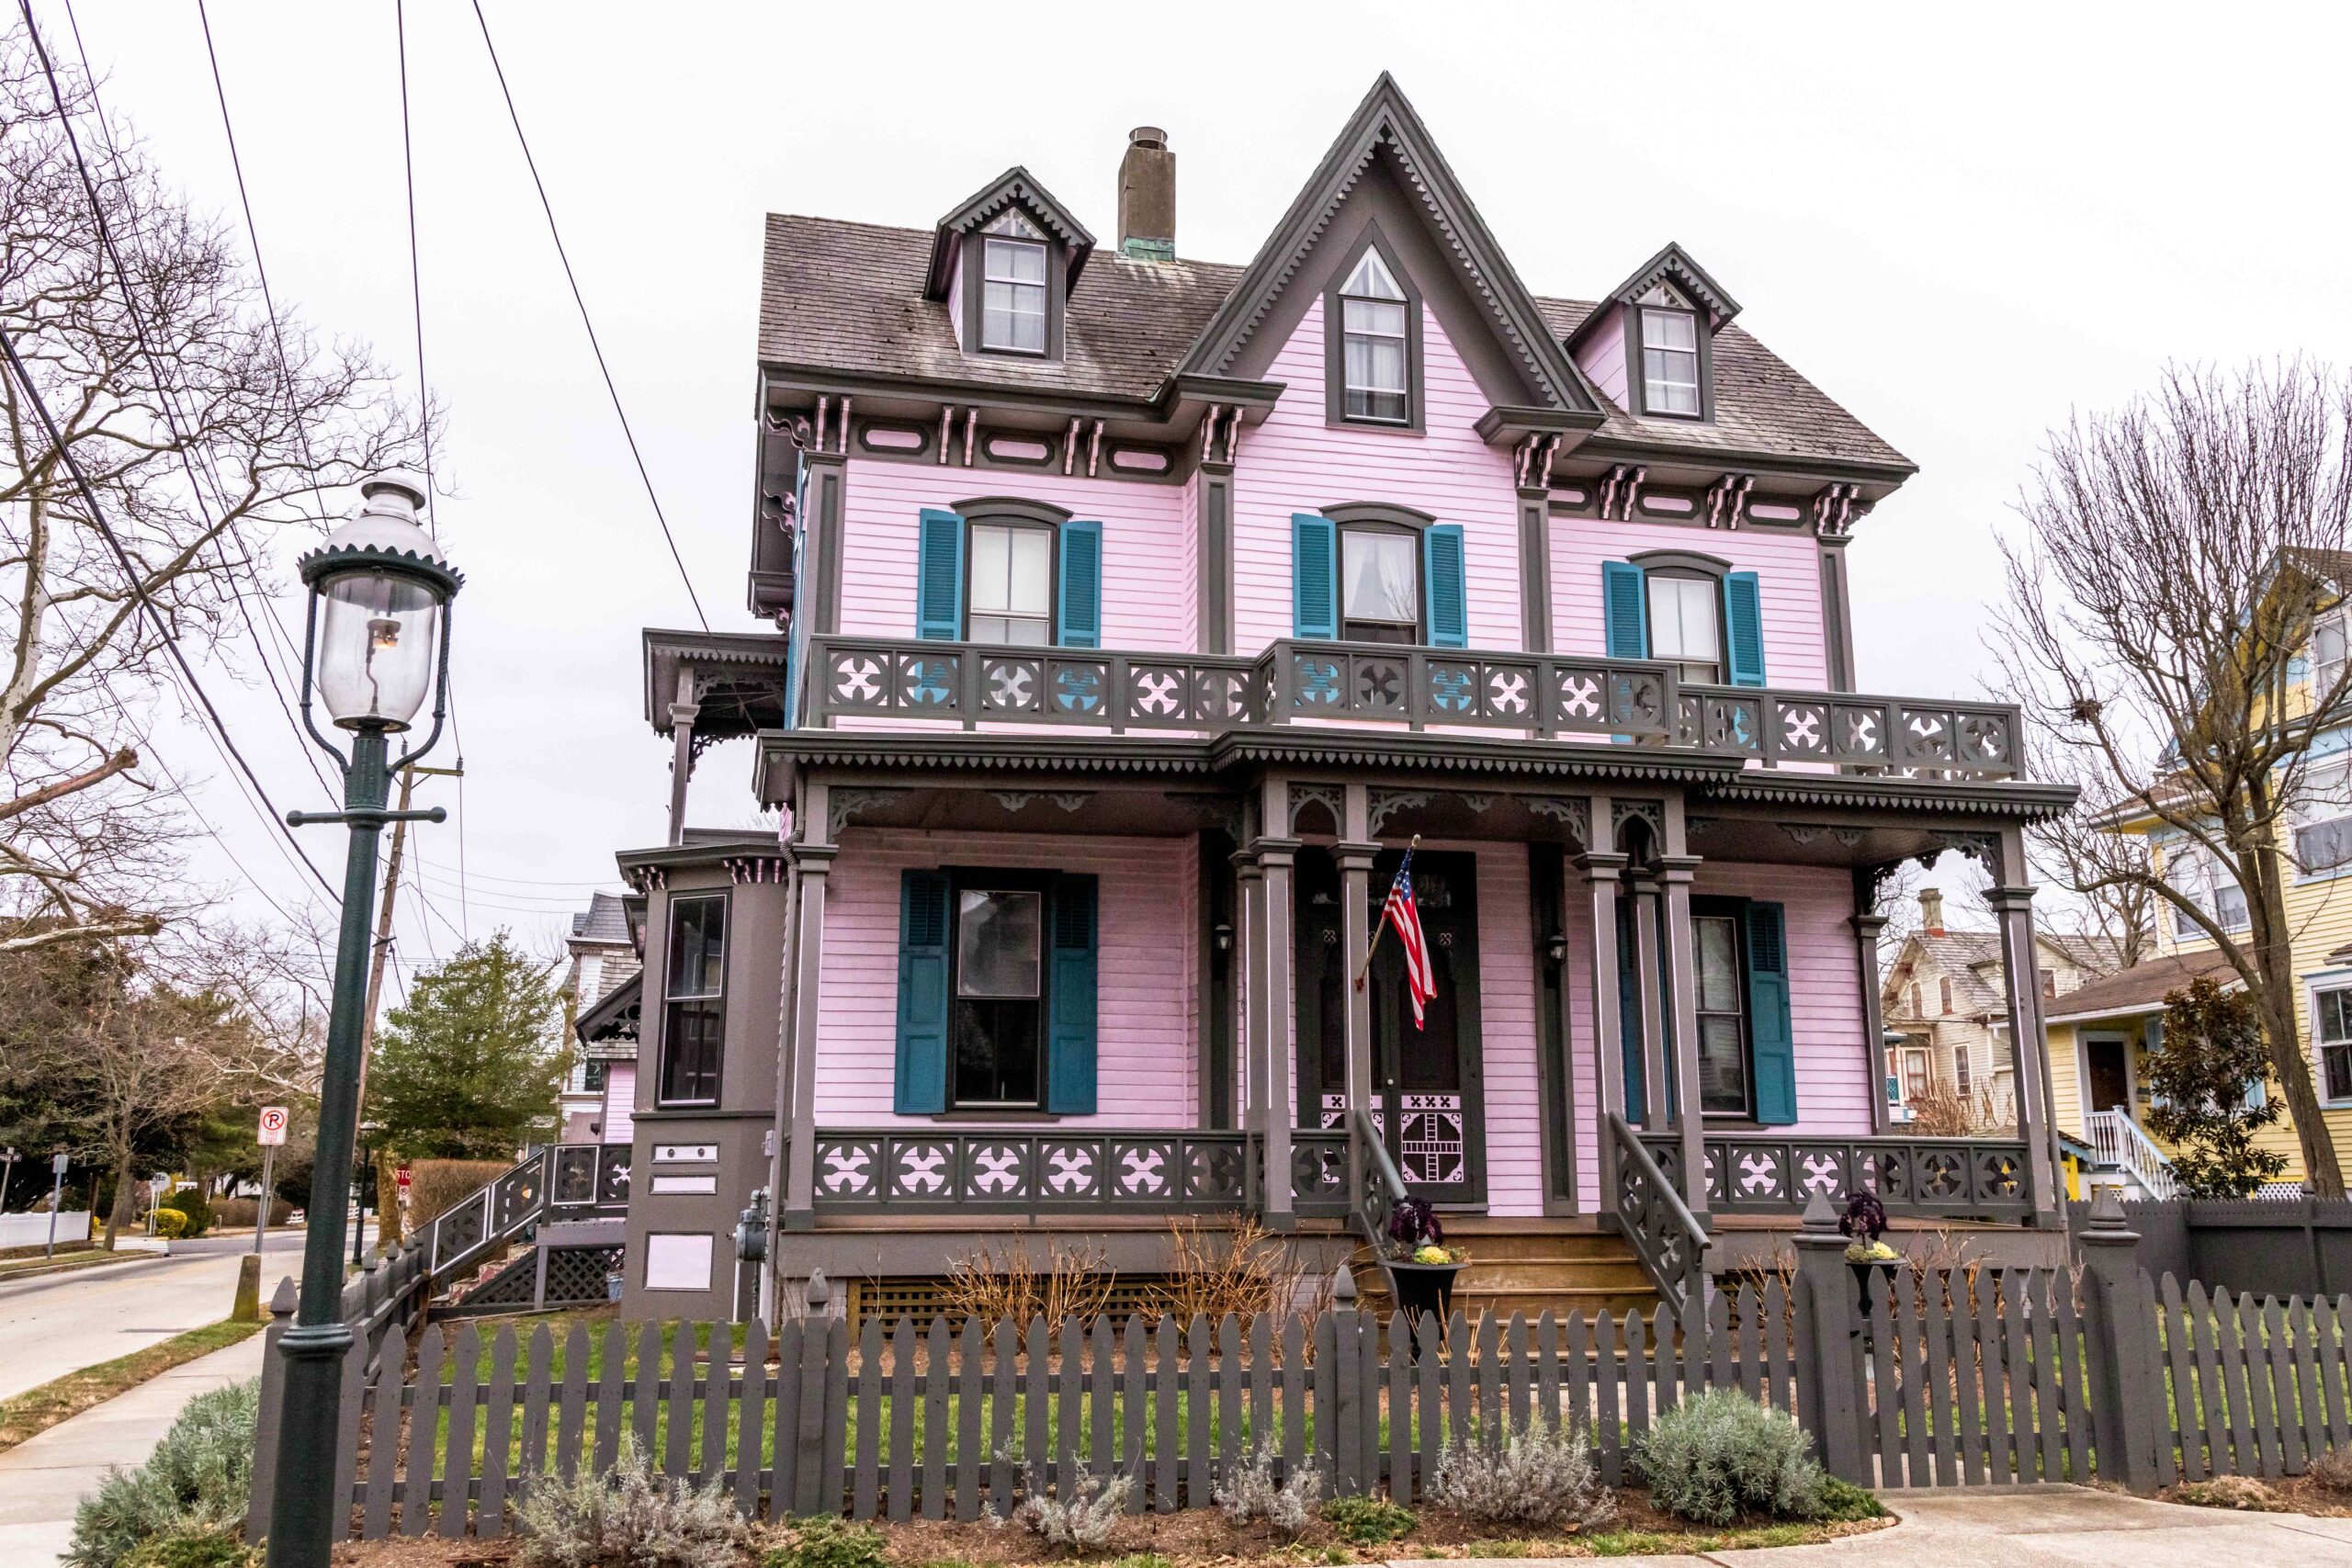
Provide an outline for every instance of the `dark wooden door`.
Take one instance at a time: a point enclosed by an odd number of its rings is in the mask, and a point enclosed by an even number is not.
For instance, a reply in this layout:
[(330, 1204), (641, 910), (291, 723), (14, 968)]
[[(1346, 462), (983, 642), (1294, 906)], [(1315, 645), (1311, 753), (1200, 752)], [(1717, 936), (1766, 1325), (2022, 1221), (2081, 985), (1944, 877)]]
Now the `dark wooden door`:
[(2089, 1107), (2090, 1111), (2130, 1110), (2130, 1086), (2124, 1042), (2110, 1040), (2088, 1040), (2084, 1043), (2089, 1071)]
[[(1467, 852), (1420, 852), (1414, 860), (1417, 899), (1438, 987), (1417, 1027), (1406, 983), (1402, 948), (1393, 931), (1381, 937), (1367, 977), (1374, 1060), (1374, 1113), (1409, 1190), (1433, 1202), (1482, 1203), (1486, 1194), (1482, 1065), (1479, 1040), (1476, 862)], [(1344, 998), (1360, 955), (1346, 953), (1340, 937), (1338, 869), (1327, 853), (1311, 848), (1299, 855), (1297, 944), (1300, 1125), (1336, 1127), (1345, 1122)], [(1366, 927), (1375, 926), (1402, 852), (1386, 852), (1376, 862), (1369, 891)]]

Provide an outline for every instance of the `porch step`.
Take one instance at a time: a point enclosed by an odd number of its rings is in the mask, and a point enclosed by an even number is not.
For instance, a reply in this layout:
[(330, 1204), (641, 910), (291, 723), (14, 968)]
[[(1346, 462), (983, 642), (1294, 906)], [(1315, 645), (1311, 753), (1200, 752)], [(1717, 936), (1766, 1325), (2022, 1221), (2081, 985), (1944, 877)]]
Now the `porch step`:
[[(1470, 1320), (1490, 1314), (1506, 1318), (1517, 1313), (1532, 1320), (1547, 1311), (1558, 1317), (1610, 1313), (1622, 1319), (1628, 1312), (1655, 1313), (1660, 1298), (1624, 1238), (1584, 1220), (1502, 1220), (1466, 1216), (1445, 1223), (1446, 1242), (1467, 1250), (1471, 1262), (1456, 1281), (1455, 1304)], [(1367, 1252), (1355, 1272), (1363, 1307), (1385, 1313), (1393, 1309), (1385, 1275)]]

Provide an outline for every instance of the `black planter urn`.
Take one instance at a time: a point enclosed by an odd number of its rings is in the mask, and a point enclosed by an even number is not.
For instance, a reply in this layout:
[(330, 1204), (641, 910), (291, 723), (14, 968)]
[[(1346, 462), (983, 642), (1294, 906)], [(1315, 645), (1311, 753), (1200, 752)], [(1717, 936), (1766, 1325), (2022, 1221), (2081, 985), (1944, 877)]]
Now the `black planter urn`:
[(1467, 1263), (1424, 1264), (1403, 1260), (1382, 1260), (1397, 1306), (1417, 1323), (1422, 1314), (1434, 1313), (1442, 1330), (1451, 1313), (1456, 1278)]

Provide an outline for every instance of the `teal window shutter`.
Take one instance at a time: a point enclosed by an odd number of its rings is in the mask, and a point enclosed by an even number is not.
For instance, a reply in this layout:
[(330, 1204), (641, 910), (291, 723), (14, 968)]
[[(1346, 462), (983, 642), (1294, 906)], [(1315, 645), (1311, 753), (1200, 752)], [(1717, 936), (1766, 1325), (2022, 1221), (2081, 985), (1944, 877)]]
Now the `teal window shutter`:
[(1336, 525), (1317, 513), (1294, 513), (1294, 637), (1304, 639), (1333, 640), (1339, 637), (1338, 541)]
[(1783, 906), (1778, 902), (1752, 901), (1746, 906), (1750, 1042), (1758, 1122), (1767, 1124), (1792, 1124), (1798, 1119)]
[(1431, 647), (1456, 649), (1467, 647), (1465, 569), (1464, 535), (1460, 525), (1436, 524), (1425, 530), (1423, 542), (1428, 604), (1427, 615)]
[(1047, 1111), (1058, 1114), (1092, 1114), (1097, 1109), (1097, 1072), (1098, 879), (1091, 874), (1064, 874), (1055, 877), (1050, 893), (1050, 953), (1047, 1043)]
[(898, 976), (897, 1040), (894, 1079), (894, 1111), (900, 1114), (939, 1113), (946, 1110), (948, 991), (949, 886), (946, 874), (933, 870), (908, 870), (901, 877), (901, 927)]
[(965, 564), (965, 525), (959, 514), (949, 511), (923, 509), (920, 515), (918, 554), (917, 636), (922, 639), (962, 640)]
[(1727, 633), (1729, 683), (1736, 686), (1762, 687), (1767, 683), (1758, 573), (1751, 571), (1734, 571), (1724, 576), (1723, 589)]
[(1644, 570), (1629, 562), (1607, 561), (1602, 562), (1604, 625), (1607, 658), (1643, 659), (1648, 656), (1647, 619)]
[(1101, 645), (1102, 524), (1098, 521), (1070, 521), (1058, 529), (1059, 563), (1056, 640), (1061, 648), (1099, 649)]

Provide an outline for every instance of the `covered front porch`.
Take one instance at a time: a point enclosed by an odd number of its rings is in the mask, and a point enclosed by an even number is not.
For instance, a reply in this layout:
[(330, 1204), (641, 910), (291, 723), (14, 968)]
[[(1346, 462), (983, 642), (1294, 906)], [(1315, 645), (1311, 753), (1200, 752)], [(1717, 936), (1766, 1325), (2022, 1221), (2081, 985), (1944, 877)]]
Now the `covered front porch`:
[[(1960, 846), (1995, 867), (2005, 944), (2032, 942), (2018, 826), (2032, 785), (1742, 772), (1736, 760), (1438, 737), (1092, 740), (799, 731), (764, 736), (760, 788), (794, 815), (780, 1224), (786, 1232), (870, 1228), (894, 1217), (1038, 1226), (1251, 1212), (1272, 1228), (1376, 1236), (1393, 1202), (1418, 1195), (1455, 1214), (1618, 1228), (1664, 1288), (1757, 1250), (1738, 1237), (1791, 1227), (1812, 1193), (1873, 1190), (1899, 1220), (2012, 1228), (2054, 1222), (2058, 1197), (2039, 1066), (2029, 1067), (2016, 1138), (1909, 1138), (1889, 1126), (1876, 997), (1877, 877), (1900, 860)], [(1012, 1008), (964, 984), (957, 919), (1001, 906), (1036, 924), (1036, 981)], [(1354, 983), (1398, 858), (1418, 839), (1414, 879), (1440, 988), (1416, 1027), (1390, 942)], [(2011, 1006), (2035, 1018), (2031, 986)]]

